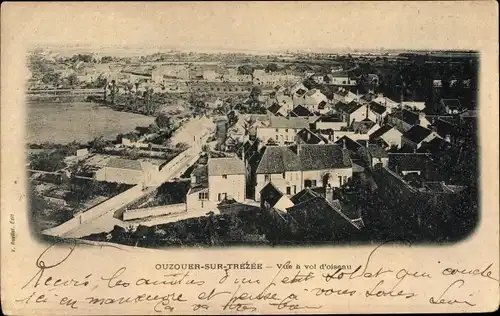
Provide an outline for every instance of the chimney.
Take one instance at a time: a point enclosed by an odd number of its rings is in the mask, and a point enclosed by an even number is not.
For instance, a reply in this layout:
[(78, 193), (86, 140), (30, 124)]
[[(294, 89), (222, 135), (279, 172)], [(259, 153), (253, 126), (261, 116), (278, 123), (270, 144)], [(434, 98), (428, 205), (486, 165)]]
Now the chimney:
[(347, 140), (343, 139), (343, 148), (344, 150), (347, 149), (346, 146), (346, 141)]
[(425, 114), (424, 112), (419, 112), (419, 125), (426, 128), (428, 127), (427, 124), (424, 124)]
[(368, 119), (369, 115), (370, 108), (370, 104), (369, 102), (366, 106), (366, 119)]

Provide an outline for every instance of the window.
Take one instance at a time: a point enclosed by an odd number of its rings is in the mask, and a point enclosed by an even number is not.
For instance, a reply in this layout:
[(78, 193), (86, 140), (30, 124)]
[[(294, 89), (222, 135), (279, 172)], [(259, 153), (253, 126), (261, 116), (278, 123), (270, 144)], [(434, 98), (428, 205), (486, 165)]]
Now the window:
[(285, 129), (285, 132), (288, 132), (288, 129)]
[(278, 142), (279, 138), (279, 135), (276, 135), (276, 139)]
[(296, 185), (293, 185), (293, 194), (296, 194), (297, 192), (297, 190)]
[(304, 187), (309, 188), (307, 187), (311, 187), (311, 180), (305, 180), (304, 183)]
[(275, 131), (277, 132), (275, 133), (279, 133), (279, 130), (277, 128)]
[(288, 186), (286, 188), (286, 194), (289, 195), (291, 194), (291, 188), (292, 187)]
[(228, 193), (219, 193), (218, 196), (218, 200), (219, 202), (225, 199), (227, 194)]
[(271, 176), (268, 174), (266, 174), (265, 177), (265, 181), (270, 181), (271, 180)]
[(339, 185), (342, 186), (342, 177), (340, 176), (338, 176), (339, 180)]
[(223, 179), (227, 179), (227, 175), (225, 174), (223, 174), (222, 177)]
[(315, 180), (311, 180), (311, 185), (312, 187), (316, 187), (317, 185), (317, 181)]
[(202, 192), (200, 194), (199, 192), (198, 198), (199, 196), (199, 200), (208, 200), (208, 192)]
[(290, 140), (289, 139), (287, 134), (285, 137), (286, 141)]

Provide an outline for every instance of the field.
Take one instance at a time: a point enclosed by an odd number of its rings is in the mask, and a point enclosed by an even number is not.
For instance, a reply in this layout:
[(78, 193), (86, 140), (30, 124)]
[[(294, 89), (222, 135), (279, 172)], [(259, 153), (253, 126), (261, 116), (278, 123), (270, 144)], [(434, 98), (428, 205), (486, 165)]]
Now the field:
[(32, 103), (28, 104), (28, 110), (26, 138), (28, 143), (39, 143), (48, 142), (65, 144), (74, 141), (84, 143), (102, 135), (107, 139), (114, 139), (119, 133), (127, 133), (134, 130), (136, 126), (147, 126), (154, 122), (154, 117), (150, 117), (131, 113), (115, 111), (109, 108), (100, 106), (94, 103), (84, 102), (76, 102), (72, 103)]

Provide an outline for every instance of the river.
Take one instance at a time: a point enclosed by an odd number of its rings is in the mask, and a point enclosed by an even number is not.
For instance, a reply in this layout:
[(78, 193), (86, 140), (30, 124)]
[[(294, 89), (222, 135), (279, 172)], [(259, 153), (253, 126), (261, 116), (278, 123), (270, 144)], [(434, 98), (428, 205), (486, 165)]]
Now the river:
[(39, 143), (48, 142), (65, 144), (73, 141), (82, 142), (87, 142), (97, 137), (102, 136), (107, 139), (115, 139), (118, 134), (133, 131), (136, 126), (147, 126), (154, 122), (154, 117), (147, 116), (125, 112), (119, 112), (95, 103), (85, 102), (55, 103), (36, 102), (27, 104), (28, 111), (26, 137), (27, 143)]

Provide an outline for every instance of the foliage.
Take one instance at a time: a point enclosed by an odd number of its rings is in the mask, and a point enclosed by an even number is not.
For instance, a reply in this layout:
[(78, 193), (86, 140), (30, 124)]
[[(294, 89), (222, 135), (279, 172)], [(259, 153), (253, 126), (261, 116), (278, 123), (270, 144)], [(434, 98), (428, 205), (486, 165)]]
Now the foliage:
[(74, 206), (78, 206), (82, 203), (97, 196), (111, 197), (123, 192), (132, 187), (132, 185), (116, 183), (104, 182), (73, 177), (70, 180), (70, 191), (66, 194), (65, 199), (70, 205)]
[(71, 74), (67, 77), (69, 85), (72, 87), (78, 86), (79, 82), (77, 75), (74, 73)]
[(43, 74), (54, 70), (51, 64), (43, 59), (39, 54), (32, 54), (28, 56), (28, 60), (27, 64), (29, 69), (33, 75), (34, 78), (40, 78)]
[(108, 63), (113, 61), (115, 59), (111, 56), (103, 56), (101, 59), (101, 63)]
[(112, 142), (103, 138), (103, 136), (100, 136), (95, 138), (91, 141), (88, 144), (91, 150), (91, 151), (102, 152), (104, 149), (105, 148), (112, 145)]
[(31, 158), (30, 164), (30, 168), (35, 170), (39, 170), (43, 171), (52, 172), (62, 169), (66, 167), (66, 163), (64, 161), (65, 156), (63, 152), (59, 151), (48, 153), (43, 153), (36, 155)]
[(45, 84), (49, 84), (54, 86), (57, 87), (62, 83), (61, 75), (51, 70), (44, 73), (43, 74), (41, 78), (41, 81)]
[(84, 62), (89, 63), (93, 61), (93, 56), (89, 54), (77, 54), (73, 56), (72, 56), (70, 60), (70, 61), (74, 62), (78, 62), (80, 61)]
[(156, 118), (155, 120), (155, 124), (160, 128), (163, 129), (172, 130), (174, 125), (174, 123), (170, 116), (169, 116), (164, 113), (160, 113)]
[(249, 65), (242, 65), (238, 67), (238, 73), (242, 75), (252, 75), (254, 70), (253, 66)]
[(269, 63), (265, 68), (265, 72), (275, 72), (279, 70), (279, 68), (277, 64), (275, 63)]
[(182, 142), (176, 144), (175, 148), (180, 151), (184, 151), (190, 147), (189, 144)]

